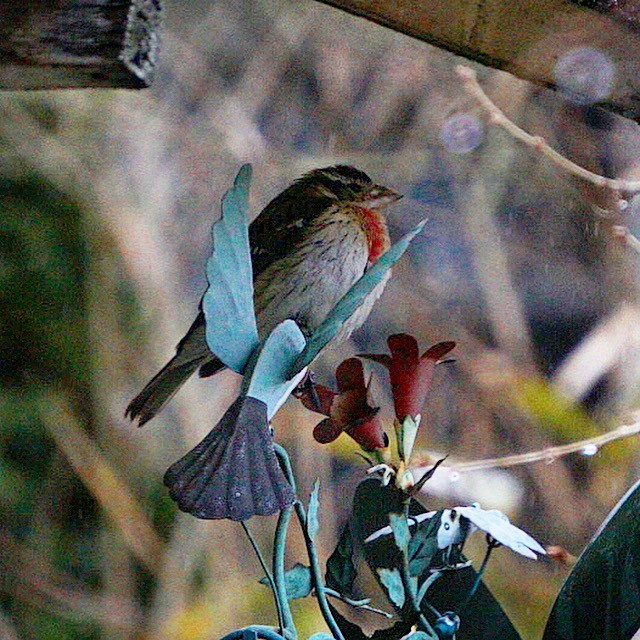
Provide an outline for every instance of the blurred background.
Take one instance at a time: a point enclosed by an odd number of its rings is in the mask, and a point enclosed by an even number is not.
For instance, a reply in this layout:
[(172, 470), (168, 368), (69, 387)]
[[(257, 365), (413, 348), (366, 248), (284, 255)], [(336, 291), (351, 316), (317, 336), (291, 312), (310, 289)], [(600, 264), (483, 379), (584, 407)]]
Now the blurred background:
[[(162, 485), (163, 470), (205, 436), (234, 397), (239, 382), (232, 373), (189, 382), (164, 412), (141, 431), (122, 417), (127, 403), (170, 356), (194, 316), (205, 286), (204, 264), (210, 250), (210, 226), (219, 214), (219, 201), (242, 162), (253, 162), (252, 215), (304, 171), (334, 163), (351, 163), (407, 196), (388, 211), (394, 239), (426, 216), (430, 220), (403, 260), (366, 325), (348, 343), (324, 353), (316, 368), (319, 381), (329, 385), (338, 362), (358, 352), (387, 352), (386, 336), (399, 331), (415, 335), (423, 350), (438, 340), (456, 340), (456, 363), (440, 368), (424, 411), (418, 446), (422, 463), (450, 453), (449, 467), (438, 471), (422, 502), (429, 507), (472, 503), (502, 510), (544, 544), (559, 544), (577, 555), (638, 474), (638, 444), (634, 437), (564, 456), (544, 452), (531, 464), (466, 471), (463, 462), (529, 452), (591, 438), (636, 420), (640, 374), (640, 316), (638, 310), (638, 255), (612, 232), (616, 223), (640, 231), (634, 199), (621, 215), (608, 211), (608, 195), (574, 180), (488, 122), (453, 71), (460, 58), (309, 0), (203, 1), (167, 2), (164, 46), (158, 78), (151, 89), (2, 93), (0, 97), (0, 582), (0, 637), (10, 640), (210, 639), (245, 624), (275, 622), (269, 591), (257, 583), (261, 570), (237, 523), (200, 521), (178, 513)], [(477, 67), (483, 87), (508, 116), (576, 162), (609, 176), (638, 178), (638, 125), (502, 74)], [(326, 559), (349, 512), (352, 492), (366, 467), (345, 435), (330, 447), (314, 443), (311, 431), (319, 418), (291, 399), (275, 420), (276, 438), (289, 449), (304, 500), (318, 476), (321, 482), (321, 551)], [(496, 551), (486, 581), (525, 638), (538, 638), (567, 569), (550, 561), (534, 562)], [(372, 393), (391, 431), (392, 409), (385, 371), (367, 366), (373, 373)], [(312, 600), (294, 603), (302, 638), (324, 628)], [(580, 54), (581, 77), (603, 82), (606, 57), (596, 51), (592, 59)], [(257, 518), (249, 524), (267, 554), (274, 519)], [(303, 560), (301, 537), (295, 532), (289, 545), (290, 563)]]

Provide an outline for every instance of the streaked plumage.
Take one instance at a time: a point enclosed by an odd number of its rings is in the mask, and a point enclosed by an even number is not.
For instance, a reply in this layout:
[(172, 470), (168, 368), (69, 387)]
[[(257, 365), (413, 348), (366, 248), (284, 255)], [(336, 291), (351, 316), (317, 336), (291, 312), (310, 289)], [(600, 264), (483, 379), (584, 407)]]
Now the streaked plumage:
[[(250, 226), (249, 230), (255, 291), (254, 298), (260, 336), (268, 334), (278, 323), (288, 318), (294, 319), (306, 335), (310, 334), (324, 319), (336, 303), (373, 262), (389, 247), (389, 236), (381, 209), (401, 196), (394, 191), (374, 184), (366, 174), (352, 167), (340, 165), (312, 171), (304, 175), (270, 202)], [(198, 369), (203, 377), (212, 375), (224, 367), (208, 348), (205, 339), (204, 316), (201, 310), (187, 333), (177, 346), (176, 354), (129, 405), (125, 413), (142, 426), (161, 410), (185, 381)], [(344, 339), (363, 323), (386, 284), (386, 278), (370, 295), (367, 300), (343, 327), (336, 339)]]

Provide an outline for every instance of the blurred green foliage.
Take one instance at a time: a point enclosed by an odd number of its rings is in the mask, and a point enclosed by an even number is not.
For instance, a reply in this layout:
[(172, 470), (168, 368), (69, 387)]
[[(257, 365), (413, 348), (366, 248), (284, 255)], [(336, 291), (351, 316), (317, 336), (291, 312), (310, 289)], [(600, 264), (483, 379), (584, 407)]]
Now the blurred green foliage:
[(0, 180), (0, 200), (3, 214), (0, 232), (0, 349), (3, 354), (1, 377), (5, 384), (39, 383), (46, 384), (59, 383), (81, 388), (86, 380), (87, 362), (87, 334), (85, 300), (85, 272), (87, 265), (87, 253), (81, 208), (40, 177), (34, 176), (20, 181)]

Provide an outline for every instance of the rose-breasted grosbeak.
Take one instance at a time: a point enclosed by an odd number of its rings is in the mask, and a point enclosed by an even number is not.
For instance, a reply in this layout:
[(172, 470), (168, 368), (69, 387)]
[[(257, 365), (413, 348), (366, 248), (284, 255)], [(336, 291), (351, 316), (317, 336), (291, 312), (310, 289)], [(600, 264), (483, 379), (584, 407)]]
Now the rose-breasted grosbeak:
[[(396, 191), (373, 183), (369, 176), (351, 166), (339, 165), (311, 171), (304, 175), (272, 200), (252, 223), (249, 230), (254, 281), (254, 301), (259, 334), (265, 336), (278, 324), (288, 318), (295, 320), (305, 335), (310, 335), (321, 323), (340, 299), (371, 265), (389, 248), (390, 242), (386, 223), (381, 211), (390, 203), (402, 197)], [(161, 410), (185, 381), (198, 369), (201, 377), (213, 375), (225, 366), (209, 349), (205, 340), (205, 319), (201, 309), (193, 324), (178, 345), (176, 354), (129, 404), (125, 413), (142, 426)], [(345, 339), (365, 321), (386, 283), (386, 279), (381, 282), (339, 332), (335, 339)]]

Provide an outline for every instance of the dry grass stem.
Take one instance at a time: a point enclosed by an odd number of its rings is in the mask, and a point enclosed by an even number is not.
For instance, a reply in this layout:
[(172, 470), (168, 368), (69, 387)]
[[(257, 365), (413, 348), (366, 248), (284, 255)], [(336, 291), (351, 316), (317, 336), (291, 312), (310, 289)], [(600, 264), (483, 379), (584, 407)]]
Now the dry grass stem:
[(77, 422), (70, 408), (57, 398), (50, 396), (46, 406), (42, 407), (43, 421), (56, 444), (65, 455), (76, 473), (107, 514), (121, 534), (125, 543), (134, 557), (150, 571), (154, 573), (164, 545), (128, 485), (118, 476), (113, 467), (92, 440)]

